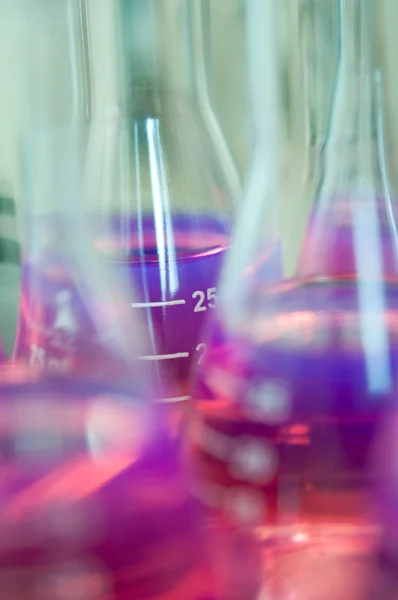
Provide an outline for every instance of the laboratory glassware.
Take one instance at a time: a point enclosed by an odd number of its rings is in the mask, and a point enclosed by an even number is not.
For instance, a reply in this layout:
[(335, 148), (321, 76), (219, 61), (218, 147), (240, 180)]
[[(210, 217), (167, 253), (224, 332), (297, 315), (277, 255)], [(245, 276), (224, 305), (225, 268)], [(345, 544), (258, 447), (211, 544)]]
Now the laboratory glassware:
[(338, 41), (335, 34), (336, 19), (338, 18), (338, 4), (334, 0), (330, 0), (320, 3), (315, 0), (306, 0), (298, 5), (298, 33), (300, 40), (301, 54), (300, 58), (303, 93), (305, 100), (305, 135), (308, 146), (315, 146), (318, 150), (324, 144), (327, 125), (326, 121), (330, 112), (330, 103), (332, 95), (333, 79), (330, 74), (336, 66), (336, 52)]
[(176, 3), (165, 0), (157, 1), (119, 0), (116, 13), (121, 99), (114, 114), (95, 118), (92, 137), (88, 141), (89, 171), (97, 173), (97, 178), (91, 177), (92, 188), (89, 192), (94, 217), (100, 224), (96, 247), (103, 257), (132, 279), (138, 290), (138, 301), (131, 303), (131, 308), (147, 326), (151, 342), (150, 353), (142, 359), (156, 363), (160, 375), (167, 373), (175, 401), (187, 399), (187, 381), (191, 364), (200, 360), (204, 347), (200, 335), (204, 319), (216, 306), (218, 277), (223, 257), (230, 243), (230, 234), (235, 202), (239, 193), (239, 180), (210, 103), (204, 64), (202, 1), (182, 0)]
[(21, 18), (23, 22), (24, 41), (21, 49), (24, 59), (23, 80), (25, 88), (24, 92), (29, 101), (28, 107), (24, 106), (22, 122), (33, 114), (36, 123), (63, 125), (86, 123), (90, 118), (92, 101), (87, 0), (72, 0), (52, 3), (47, 0), (36, 0), (32, 3), (21, 0), (20, 6)]
[(298, 230), (305, 229), (312, 199), (318, 188), (321, 150), (324, 144), (327, 133), (334, 80), (333, 74), (337, 64), (338, 37), (336, 31), (338, 16), (338, 2), (334, 0), (306, 0), (302, 2), (292, 3), (286, 9), (287, 16), (285, 20), (287, 55), (288, 85), (284, 92), (288, 99), (288, 119), (284, 154), (286, 166), (284, 189), (280, 192), (284, 198), (289, 198), (289, 210), (281, 215), (284, 237), (285, 275), (294, 273), (296, 268), (295, 259), (301, 240)]
[[(306, 226), (297, 223), (297, 255), (286, 257), (286, 248), (293, 248), (282, 227), (290, 207), (277, 195), (276, 164), (278, 133), (275, 117), (280, 107), (275, 2), (248, 2), (246, 8), (256, 70), (263, 75), (255, 78), (253, 100), (261, 99), (260, 84), (267, 86), (263, 99), (261, 157), (257, 158), (267, 172), (262, 178), (253, 170), (220, 287), (218, 307), (208, 334), (208, 349), (197, 376), (189, 449), (196, 468), (200, 497), (238, 528), (250, 529), (264, 550), (264, 596), (271, 599), (362, 598), (364, 582), (378, 527), (368, 503), (376, 474), (368, 466), (376, 433), (389, 404), (395, 401), (397, 366), (395, 323), (397, 316), (397, 259), (396, 203), (390, 192), (384, 150), (381, 92), (382, 74), (374, 72), (371, 47), (372, 1), (339, 0), (339, 54), (328, 131), (321, 155), (319, 184), (312, 202), (302, 198)], [(279, 242), (283, 248), (283, 268), (278, 275), (265, 261), (260, 271), (253, 266)], [(257, 42), (266, 39), (266, 62)], [(296, 229), (290, 224), (289, 235)]]
[[(27, 101), (24, 111), (23, 127), (30, 128), (41, 126), (82, 126), (85, 133), (91, 110), (91, 89), (88, 44), (88, 25), (86, 0), (74, 0), (54, 3), (47, 0), (40, 0), (30, 3), (23, 0), (20, 6), (21, 17), (23, 21), (24, 41), (21, 51), (25, 58), (23, 78)], [(51, 206), (43, 197), (41, 205), (37, 201), (22, 214), (21, 223), (24, 238), (23, 251), (25, 256), (21, 267), (21, 289), (16, 337), (14, 341), (13, 356), (15, 360), (26, 360), (40, 363), (45, 362), (41, 351), (46, 348), (53, 333), (49, 328), (49, 315), (42, 314), (42, 300), (46, 301), (46, 294), (55, 293), (53, 289), (41, 290), (38, 274), (30, 265), (32, 258), (48, 241), (48, 236), (54, 235), (55, 228), (64, 224), (57, 224), (58, 214), (52, 214)], [(70, 327), (74, 327), (69, 304), (72, 297), (66, 293), (58, 296), (58, 307), (63, 321), (70, 320)], [(32, 354), (34, 345), (38, 348), (38, 357)], [(56, 369), (56, 358), (52, 355), (51, 361)], [(38, 248), (34, 246), (39, 239), (43, 245)], [(86, 159), (82, 150), (81, 161)], [(58, 369), (64, 359), (60, 358)], [(41, 340), (38, 347), (37, 338)], [(51, 285), (51, 277), (47, 285)], [(44, 179), (41, 184), (44, 189)]]
[(143, 365), (135, 358), (146, 349), (140, 326), (107, 269), (94, 252), (82, 198), (85, 143), (80, 129), (41, 128), (28, 134), (24, 152), (21, 199), (23, 210), (23, 275), (20, 330), (27, 353), (0, 369), (0, 439), (2, 476), (0, 486), (0, 593), (6, 600), (80, 598), (99, 600), (213, 598), (213, 579), (206, 561), (204, 530), (198, 506), (186, 491), (187, 472), (182, 470), (178, 444), (170, 436), (163, 407), (153, 401), (157, 392), (152, 386), (151, 365)]

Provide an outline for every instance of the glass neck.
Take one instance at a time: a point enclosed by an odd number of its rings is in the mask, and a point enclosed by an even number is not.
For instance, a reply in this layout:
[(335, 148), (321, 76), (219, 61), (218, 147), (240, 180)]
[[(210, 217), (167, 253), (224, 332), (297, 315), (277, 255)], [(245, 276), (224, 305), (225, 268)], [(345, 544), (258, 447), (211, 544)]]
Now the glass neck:
[(164, 0), (119, 0), (118, 21), (119, 37), (119, 72), (124, 95), (123, 103), (124, 113), (142, 116), (158, 116), (162, 110), (164, 101), (187, 100), (193, 102), (200, 96), (208, 96), (208, 90), (203, 38), (203, 18), (201, 2), (197, 0), (180, 0), (177, 4)]
[(329, 128), (322, 155), (324, 174), (322, 192), (328, 193), (346, 191), (355, 188), (377, 188), (378, 182), (375, 173), (375, 160), (374, 151), (377, 138), (374, 122), (373, 79), (371, 48), (371, 2), (367, 0), (339, 0), (339, 22), (340, 26), (339, 59)]
[(27, 81), (28, 87), (27, 94), (29, 105), (28, 113), (35, 124), (62, 126), (87, 122), (91, 112), (91, 84), (88, 42), (88, 25), (86, 0), (77, 0), (65, 2), (53, 2), (49, 0), (39, 0), (31, 5), (26, 12), (26, 62), (28, 73)]
[(84, 128), (77, 126), (65, 128), (64, 127), (39, 126), (24, 130), (21, 166), (21, 202), (24, 219), (28, 227), (39, 217), (53, 216), (60, 222), (64, 220), (75, 223), (76, 240), (83, 219), (84, 205), (81, 200), (86, 140), (86, 132)]

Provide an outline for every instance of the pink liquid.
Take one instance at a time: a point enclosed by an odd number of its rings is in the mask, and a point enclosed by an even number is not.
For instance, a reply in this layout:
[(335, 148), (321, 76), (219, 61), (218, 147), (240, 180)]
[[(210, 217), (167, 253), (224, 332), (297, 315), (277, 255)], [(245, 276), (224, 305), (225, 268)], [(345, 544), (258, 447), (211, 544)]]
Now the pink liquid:
[(217, 586), (207, 563), (203, 523), (197, 505), (187, 493), (185, 476), (181, 469), (177, 446), (166, 436), (161, 414), (149, 404), (134, 399), (142, 393), (140, 389), (107, 388), (56, 378), (40, 381), (20, 375), (14, 366), (0, 373), (0, 473), (0, 575), (1, 597), (5, 600), (157, 600), (211, 600), (216, 598)]
[[(358, 550), (358, 533), (364, 556), (373, 542), (367, 536), (371, 521), (368, 511), (369, 495), (379, 474), (370, 468), (373, 445), (388, 406), (395, 397), (398, 380), (397, 330), (398, 290), (397, 282), (364, 282), (364, 297), (373, 298), (381, 292), (385, 302), (385, 312), (380, 322), (370, 308), (365, 317), (373, 332), (385, 331), (387, 336), (381, 340), (373, 333), (373, 344), (367, 346), (362, 323), (359, 318), (358, 287), (349, 278), (345, 280), (309, 280), (283, 285), (270, 291), (266, 302), (270, 311), (257, 320), (255, 310), (245, 332), (233, 339), (226, 339), (221, 325), (215, 329), (209, 352), (197, 379), (195, 395), (197, 413), (193, 420), (190, 437), (190, 456), (194, 463), (198, 482), (196, 492), (204, 502), (237, 527), (249, 528), (273, 554), (265, 560), (275, 568), (270, 571), (270, 599), (286, 600), (296, 584), (303, 594), (300, 598), (351, 598), (357, 598), (348, 583), (339, 596), (331, 581), (336, 563), (344, 580), (345, 571), (362, 562)], [(308, 576), (309, 571), (321, 572), (319, 582)], [(314, 587), (306, 595), (305, 586), (310, 584)], [(295, 555), (295, 549), (301, 550), (300, 559)], [(280, 559), (276, 566), (275, 551)], [(355, 557), (349, 561), (351, 549)]]
[[(362, 191), (358, 193), (335, 194), (328, 197), (320, 197), (315, 205), (307, 230), (300, 256), (299, 269), (300, 277), (327, 275), (337, 277), (350, 273), (357, 273), (361, 257), (368, 253), (368, 267), (379, 262), (380, 274), (393, 277), (397, 271), (398, 262), (397, 251), (393, 234), (398, 216), (395, 199), (385, 198), (369, 190), (368, 194)], [(361, 276), (367, 275), (361, 272)]]

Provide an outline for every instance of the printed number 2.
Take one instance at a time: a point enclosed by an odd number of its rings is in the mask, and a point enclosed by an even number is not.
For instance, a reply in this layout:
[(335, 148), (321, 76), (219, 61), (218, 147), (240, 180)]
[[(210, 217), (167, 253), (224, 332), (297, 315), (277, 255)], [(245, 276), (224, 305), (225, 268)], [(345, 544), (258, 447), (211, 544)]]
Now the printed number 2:
[[(197, 304), (194, 309), (194, 312), (199, 312), (206, 311), (208, 307), (212, 309), (216, 308), (216, 296), (217, 288), (208, 288), (206, 294), (202, 291), (195, 291), (192, 295), (192, 299), (198, 298)], [(204, 304), (207, 296), (207, 306)]]
[(198, 365), (202, 364), (203, 361), (206, 353), (207, 351), (207, 346), (205, 343), (201, 343), (197, 345), (196, 350), (199, 354), (198, 360), (197, 363)]

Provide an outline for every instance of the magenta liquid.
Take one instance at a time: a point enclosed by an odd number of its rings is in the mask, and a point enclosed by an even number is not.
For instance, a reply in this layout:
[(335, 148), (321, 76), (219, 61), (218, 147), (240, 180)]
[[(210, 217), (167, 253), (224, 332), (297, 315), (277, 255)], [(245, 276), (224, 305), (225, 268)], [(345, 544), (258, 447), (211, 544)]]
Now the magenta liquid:
[(365, 600), (382, 600), (386, 598), (393, 600), (398, 599), (398, 462), (397, 458), (398, 442), (397, 434), (398, 430), (398, 419), (397, 402), (395, 397), (395, 402), (391, 404), (379, 429), (373, 456), (375, 469), (380, 475), (371, 497), (372, 507), (380, 526), (380, 533), (376, 547), (372, 555), (372, 560), (369, 570), (370, 574), (367, 594)]
[[(368, 254), (367, 266), (379, 264), (380, 272), (385, 276), (395, 276), (398, 265), (397, 249), (394, 240), (394, 231), (398, 216), (395, 199), (377, 196), (371, 189), (368, 194), (362, 191), (358, 193), (335, 194), (327, 197), (318, 198), (309, 222), (299, 261), (299, 272), (301, 276), (327, 275), (338, 277), (347, 273), (358, 273), (360, 258)], [(367, 275), (363, 272), (362, 277)]]
[[(197, 492), (201, 499), (226, 518), (240, 526), (250, 527), (265, 540), (271, 540), (277, 530), (279, 550), (285, 542), (288, 554), (297, 543), (311, 541), (312, 530), (320, 527), (330, 542), (335, 524), (366, 529), (369, 493), (378, 477), (377, 471), (372, 471), (370, 458), (378, 429), (388, 407), (395, 399), (397, 385), (398, 339), (397, 319), (398, 301), (398, 281), (370, 281), (361, 283), (362, 321), (359, 310), (359, 287), (348, 278), (339, 280), (307, 280), (288, 283), (270, 291), (267, 300), (268, 312), (256, 317), (255, 309), (244, 331), (234, 339), (225, 338), (221, 318), (196, 384), (195, 397), (197, 412), (191, 427), (190, 448), (198, 479)], [(377, 305), (371, 302), (381, 295), (386, 304), (380, 320)], [(276, 598), (285, 599), (286, 590), (278, 587)], [(316, 560), (311, 567), (316, 570)]]
[[(182, 382), (188, 377), (191, 363), (200, 360), (204, 352), (204, 345), (200, 337), (205, 317), (216, 308), (218, 278), (229, 237), (228, 223), (204, 216), (191, 217), (180, 215), (172, 221), (163, 254), (161, 250), (160, 234), (156, 230), (153, 217), (143, 217), (140, 221), (132, 220), (127, 223), (115, 220), (112, 231), (97, 241), (99, 252), (116, 266), (122, 279), (128, 278), (133, 285), (135, 293), (131, 310), (136, 311), (136, 318), (147, 325), (150, 351), (144, 360), (151, 360), (164, 368), (171, 382)], [(61, 256), (59, 261), (52, 249), (42, 253), (39, 260), (24, 261), (18, 332), (14, 355), (18, 359), (28, 359), (31, 364), (50, 366), (55, 370), (66, 370), (78, 351), (80, 363), (91, 356), (96, 333), (93, 329), (91, 315), (73, 280), (74, 274), (68, 272), (67, 260)], [(42, 235), (57, 235), (57, 221), (51, 218), (38, 224)], [(78, 347), (74, 348), (73, 339), (78, 332)]]
[(182, 471), (177, 447), (165, 433), (162, 415), (150, 404), (133, 399), (141, 394), (141, 389), (107, 388), (54, 378), (39, 382), (12, 374), (16, 367), (10, 367), (8, 371), (0, 371), (0, 471), (0, 574), (1, 596), (5, 600), (191, 600), (215, 600), (217, 589), (206, 559), (204, 528), (198, 507), (187, 492), (185, 475)]
[(113, 264), (121, 268), (123, 277), (128, 275), (136, 290), (133, 310), (137, 311), (137, 317), (147, 323), (152, 357), (157, 357), (157, 363), (164, 368), (171, 381), (184, 388), (192, 363), (196, 364), (203, 356), (205, 348), (201, 335), (206, 317), (217, 306), (217, 284), (225, 252), (229, 244), (230, 222), (204, 215), (191, 216), (180, 214), (173, 217), (168, 227), (163, 221), (160, 228), (152, 216), (145, 215), (140, 219), (133, 219), (128, 222), (115, 220), (112, 233), (99, 241), (98, 248), (105, 254), (110, 253)]

